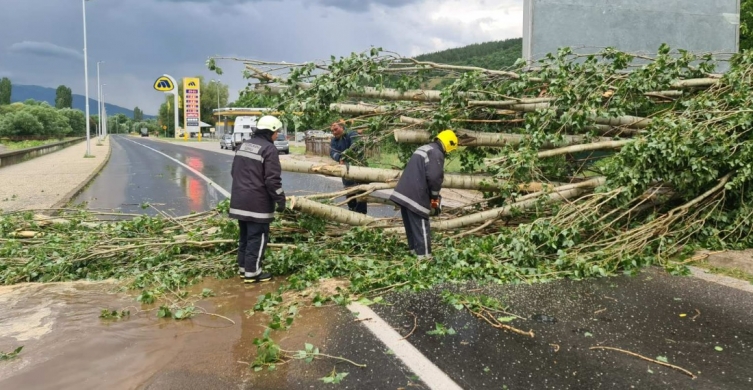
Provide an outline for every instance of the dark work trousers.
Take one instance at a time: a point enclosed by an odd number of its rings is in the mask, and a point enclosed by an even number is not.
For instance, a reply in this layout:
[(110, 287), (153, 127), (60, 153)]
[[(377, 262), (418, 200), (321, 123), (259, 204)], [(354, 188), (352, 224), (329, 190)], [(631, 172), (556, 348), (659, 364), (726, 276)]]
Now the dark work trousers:
[(269, 240), (270, 224), (239, 220), (240, 233), (239, 236), (239, 245), (237, 258), (239, 267), (244, 273), (245, 278), (254, 277), (260, 274), (262, 269), (262, 262), (264, 257), (264, 253)]
[[(365, 199), (362, 200), (352, 199), (347, 203), (350, 211), (353, 211), (358, 213), (367, 214), (367, 203)], [(348, 195), (348, 197), (360, 195), (364, 193), (364, 191), (361, 191)]]
[(407, 237), (409, 249), (419, 256), (431, 256), (431, 245), (430, 226), (429, 219), (415, 213), (406, 207), (401, 206), (401, 214)]

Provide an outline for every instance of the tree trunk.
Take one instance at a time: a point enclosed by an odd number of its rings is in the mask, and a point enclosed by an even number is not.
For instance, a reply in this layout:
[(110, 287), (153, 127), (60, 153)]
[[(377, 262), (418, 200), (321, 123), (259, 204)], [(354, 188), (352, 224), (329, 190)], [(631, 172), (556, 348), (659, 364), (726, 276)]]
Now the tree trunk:
[(387, 221), (378, 219), (364, 214), (354, 212), (335, 206), (323, 204), (306, 198), (298, 197), (292, 197), (290, 208), (314, 216), (322, 218), (326, 220), (354, 226), (389, 226)]
[[(503, 207), (488, 210), (453, 219), (436, 222), (431, 224), (431, 227), (439, 231), (460, 229), (471, 225), (483, 223), (489, 220), (512, 215), (514, 211), (524, 210), (533, 206), (539, 202), (539, 197), (528, 199)], [(554, 188), (551, 193), (542, 196), (549, 198), (550, 202), (575, 198), (604, 183), (606, 179), (603, 177), (598, 177), (593, 179), (579, 183)]]
[[(371, 87), (365, 87), (363, 91), (348, 91), (348, 97), (355, 98), (360, 98), (384, 100), (401, 101), (436, 102), (441, 101), (441, 91), (437, 90), (413, 90), (401, 91), (389, 88), (379, 89)], [(280, 85), (274, 85), (256, 84), (255, 90), (264, 93), (280, 94), (288, 87)], [(314, 86), (309, 83), (298, 83), (298, 86), (303, 89), (309, 89)], [(460, 93), (462, 97), (470, 94)]]
[(568, 147), (561, 148), (540, 152), (538, 154), (538, 158), (545, 158), (565, 154), (596, 150), (613, 149), (618, 149), (634, 140), (621, 140), (619, 141), (608, 141), (585, 144), (566, 146)]
[[(340, 165), (327, 165), (289, 159), (281, 161), (282, 171), (313, 174), (345, 178), (362, 182), (388, 182), (397, 181), (402, 173), (401, 170), (386, 169)], [(489, 191), (498, 191), (499, 184), (495, 185), (494, 178), (489, 176), (478, 175), (444, 174), (443, 188)], [(533, 182), (519, 185), (520, 191), (533, 192), (541, 189), (543, 183)]]
[[(528, 137), (521, 134), (495, 133), (475, 132), (463, 129), (455, 129), (461, 146), (485, 147), (499, 147), (507, 145), (518, 145)], [(427, 143), (431, 141), (431, 133), (423, 130), (414, 130), (396, 129), (394, 132), (394, 137), (397, 143), (410, 143), (414, 144)], [(542, 148), (553, 148), (559, 146), (581, 143), (586, 140), (586, 136), (574, 135), (565, 135), (564, 143), (559, 145), (548, 143), (542, 146)], [(598, 138), (599, 141), (607, 141), (611, 138)]]

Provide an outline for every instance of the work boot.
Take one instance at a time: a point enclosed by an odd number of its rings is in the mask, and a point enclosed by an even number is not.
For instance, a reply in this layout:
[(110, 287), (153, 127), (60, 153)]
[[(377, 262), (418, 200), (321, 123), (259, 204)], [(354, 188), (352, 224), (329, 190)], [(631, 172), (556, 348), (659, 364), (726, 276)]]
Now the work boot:
[(241, 279), (244, 279), (245, 275), (245, 272), (244, 268), (240, 267), (239, 268), (238, 274)]
[(248, 284), (259, 283), (268, 281), (272, 280), (272, 276), (270, 273), (266, 272), (262, 272), (258, 275), (253, 277), (244, 277), (244, 284)]

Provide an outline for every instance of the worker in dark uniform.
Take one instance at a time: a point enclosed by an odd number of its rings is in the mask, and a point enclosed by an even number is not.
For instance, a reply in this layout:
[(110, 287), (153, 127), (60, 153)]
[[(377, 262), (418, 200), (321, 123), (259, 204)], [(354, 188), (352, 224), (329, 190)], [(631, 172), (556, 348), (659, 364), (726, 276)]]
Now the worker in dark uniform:
[[(333, 136), (330, 146), (330, 155), (333, 160), (341, 164), (348, 166), (352, 164), (359, 165), (363, 160), (363, 155), (362, 144), (353, 148), (354, 143), (358, 141), (360, 137), (359, 133), (355, 131), (346, 131), (343, 122), (335, 122), (330, 126)], [(364, 214), (367, 214), (367, 203), (365, 199), (352, 199), (347, 202), (349, 210)], [(345, 188), (353, 187), (360, 184), (353, 180), (343, 178), (342, 181)], [(356, 193), (349, 196), (357, 195), (360, 193)], [(345, 154), (350, 150), (350, 153)]]
[(272, 274), (262, 271), (262, 262), (265, 250), (269, 241), (270, 223), (275, 219), (274, 210), (281, 212), (285, 210), (286, 200), (281, 181), (281, 166), (278, 152), (273, 142), (279, 130), (283, 127), (281, 121), (273, 116), (264, 116), (257, 121), (256, 129), (251, 138), (243, 142), (236, 152), (232, 166), (232, 184), (229, 217), (238, 220), (240, 229), (238, 255), (239, 272), (245, 283), (254, 283), (272, 280)]
[(433, 142), (418, 148), (411, 157), (398, 182), (390, 198), (394, 202), (400, 206), (402, 218), (407, 237), (409, 249), (420, 258), (431, 258), (431, 243), (429, 217), (441, 213), (441, 199), (440, 192), (444, 177), (444, 165), (445, 155), (457, 149), (458, 145), (458, 138), (452, 130), (446, 130), (439, 133)]

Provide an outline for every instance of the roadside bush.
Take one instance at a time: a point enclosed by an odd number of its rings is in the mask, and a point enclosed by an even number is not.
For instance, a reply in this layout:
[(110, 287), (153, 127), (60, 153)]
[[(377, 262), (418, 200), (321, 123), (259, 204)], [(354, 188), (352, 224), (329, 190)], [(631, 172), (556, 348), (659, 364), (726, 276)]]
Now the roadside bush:
[(42, 123), (43, 129), (41, 135), (46, 136), (51, 138), (56, 137), (61, 138), (68, 135), (73, 131), (67, 117), (58, 110), (46, 104), (28, 107), (24, 110), (30, 113), (38, 119)]
[(65, 108), (58, 111), (61, 114), (67, 118), (70, 126), (71, 130), (70, 136), (81, 136), (85, 135), (86, 131), (86, 122), (85, 115), (82, 111), (74, 109), (69, 108)]
[(31, 113), (25, 110), (21, 110), (19, 111), (3, 115), (0, 119), (0, 137), (19, 137), (34, 136), (42, 134), (44, 130), (43, 124)]

